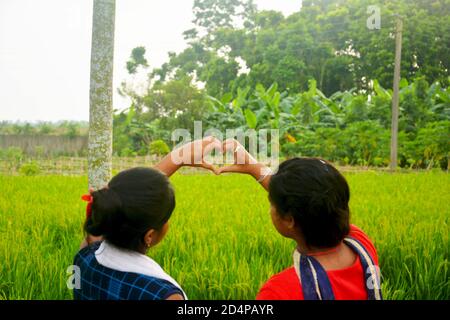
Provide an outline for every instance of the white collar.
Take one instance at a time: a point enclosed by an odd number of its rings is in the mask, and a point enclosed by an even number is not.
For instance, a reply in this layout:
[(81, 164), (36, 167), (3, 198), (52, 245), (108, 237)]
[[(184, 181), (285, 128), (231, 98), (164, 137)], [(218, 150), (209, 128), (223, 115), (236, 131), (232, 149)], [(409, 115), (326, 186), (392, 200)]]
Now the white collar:
[(177, 282), (165, 272), (159, 264), (149, 257), (143, 254), (133, 251), (119, 248), (110, 243), (105, 240), (95, 252), (95, 258), (97, 259), (98, 263), (108, 268), (124, 272), (128, 272), (141, 274), (165, 280), (171, 283), (182, 291), (185, 299), (188, 299), (185, 293)]

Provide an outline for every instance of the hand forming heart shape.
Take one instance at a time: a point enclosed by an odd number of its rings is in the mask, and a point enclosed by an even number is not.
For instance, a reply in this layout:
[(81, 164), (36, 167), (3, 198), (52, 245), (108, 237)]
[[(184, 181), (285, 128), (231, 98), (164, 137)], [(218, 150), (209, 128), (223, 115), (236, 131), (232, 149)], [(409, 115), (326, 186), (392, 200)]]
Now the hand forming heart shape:
[[(255, 158), (251, 156), (241, 144), (237, 140), (229, 139), (222, 142), (216, 138), (210, 136), (202, 139), (194, 141), (183, 146), (176, 150), (172, 154), (172, 159), (174, 163), (181, 164), (185, 166), (197, 167), (201, 167), (211, 171), (217, 175), (228, 172), (248, 173), (251, 168), (258, 164)], [(222, 166), (219, 167), (215, 165), (210, 161), (209, 156), (214, 152), (222, 156), (222, 161), (219, 161), (220, 164), (224, 163), (223, 158), (226, 154), (231, 153), (234, 155), (230, 165)]]

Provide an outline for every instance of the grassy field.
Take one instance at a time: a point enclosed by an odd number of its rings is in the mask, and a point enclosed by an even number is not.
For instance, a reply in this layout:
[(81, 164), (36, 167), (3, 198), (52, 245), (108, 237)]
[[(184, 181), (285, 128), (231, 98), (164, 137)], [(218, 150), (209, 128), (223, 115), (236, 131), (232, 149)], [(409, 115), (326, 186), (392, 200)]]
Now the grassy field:
[[(261, 285), (272, 275), (291, 265), (294, 244), (278, 235), (271, 225), (267, 195), (263, 189), (250, 178), (241, 176), (177, 175), (171, 178), (176, 190), (177, 206), (172, 218), (169, 234), (160, 245), (148, 253), (182, 284), (190, 299), (253, 299)], [(353, 223), (361, 227), (374, 240), (380, 258), (384, 295), (388, 299), (450, 299), (449, 260), (450, 175), (440, 172), (397, 174), (366, 172), (347, 174), (352, 194), (351, 206)], [(42, 177), (0, 177), (0, 299), (72, 299), (72, 293), (66, 286), (67, 275), (66, 270), (71, 263), (81, 241), (85, 204), (79, 199), (86, 189), (87, 181), (85, 177), (46, 176)]]

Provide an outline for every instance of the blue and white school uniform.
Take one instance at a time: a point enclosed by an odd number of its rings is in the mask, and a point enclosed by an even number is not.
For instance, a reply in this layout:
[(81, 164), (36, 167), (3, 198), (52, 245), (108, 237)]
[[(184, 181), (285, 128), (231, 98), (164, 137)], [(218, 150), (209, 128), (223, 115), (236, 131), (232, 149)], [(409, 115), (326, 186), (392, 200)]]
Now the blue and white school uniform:
[(186, 300), (187, 297), (179, 284), (163, 270), (159, 264), (149, 257), (145, 255), (134, 251), (118, 248), (107, 241), (101, 241), (93, 244), (81, 250), (75, 257), (74, 264), (80, 268), (81, 274), (80, 288), (73, 291), (75, 300), (163, 300), (174, 294), (181, 294)]

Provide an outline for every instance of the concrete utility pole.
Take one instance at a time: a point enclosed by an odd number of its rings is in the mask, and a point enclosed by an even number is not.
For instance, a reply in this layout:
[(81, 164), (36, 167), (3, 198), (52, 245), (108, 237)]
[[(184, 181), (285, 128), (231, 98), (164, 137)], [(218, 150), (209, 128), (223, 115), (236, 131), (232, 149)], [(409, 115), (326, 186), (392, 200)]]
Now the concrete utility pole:
[(399, 86), (400, 80), (401, 60), (402, 40), (402, 36), (403, 22), (400, 16), (397, 16), (396, 33), (395, 39), (396, 43), (395, 54), (395, 64), (393, 86), (392, 111), (391, 136), (391, 145), (390, 170), (396, 170), (398, 161), (398, 129), (399, 107)]
[(107, 185), (111, 177), (112, 165), (112, 134), (113, 112), (112, 104), (113, 84), (114, 31), (115, 27), (115, 0), (94, 0), (93, 13), (92, 41), (91, 56), (90, 85), (90, 118), (88, 150), (88, 168), (89, 186), (97, 190)]

